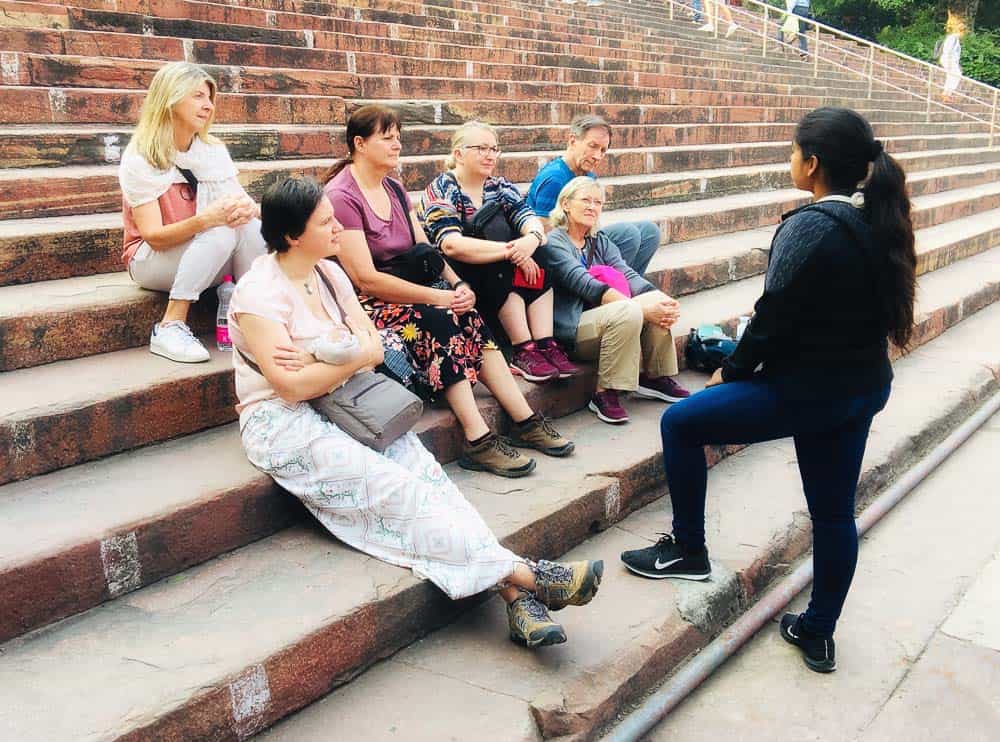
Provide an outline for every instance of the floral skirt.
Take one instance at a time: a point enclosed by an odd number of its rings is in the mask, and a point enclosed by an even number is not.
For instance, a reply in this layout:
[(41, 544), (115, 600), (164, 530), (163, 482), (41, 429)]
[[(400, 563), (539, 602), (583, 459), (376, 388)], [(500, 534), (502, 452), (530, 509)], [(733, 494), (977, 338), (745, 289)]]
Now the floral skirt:
[(378, 330), (392, 330), (399, 336), (412, 360), (416, 373), (415, 388), (426, 397), (434, 397), (449, 387), (463, 380), (475, 384), (478, 380), (484, 352), (498, 349), (489, 328), (475, 309), (462, 315), (456, 315), (450, 309), (423, 304), (394, 304), (370, 297), (363, 296), (359, 299)]
[(454, 600), (476, 594), (503, 583), (522, 559), (501, 545), (474, 507), (469, 503), (413, 432), (405, 434), (380, 454), (356, 441), (305, 403), (291, 405), (278, 400), (266, 400), (251, 408), (242, 429), (243, 446), (251, 463), (300, 500), (330, 533), (345, 543), (380, 560), (409, 569), (432, 582)]

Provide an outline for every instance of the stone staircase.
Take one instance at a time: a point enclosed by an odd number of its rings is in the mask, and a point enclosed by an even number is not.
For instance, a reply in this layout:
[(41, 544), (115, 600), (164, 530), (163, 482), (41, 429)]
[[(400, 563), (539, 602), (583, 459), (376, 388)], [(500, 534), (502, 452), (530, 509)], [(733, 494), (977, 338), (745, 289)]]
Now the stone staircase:
[[(861, 482), (864, 500), (996, 391), (1000, 364), (1000, 147), (989, 148), (986, 128), (950, 113), (925, 114), (923, 103), (850, 76), (752, 52), (749, 35), (716, 41), (654, 7), (611, 2), (601, 10), (555, 3), (377, 0), (347, 3), (294, 0), (70, 0), (52, 4), (0, 0), (0, 628), (0, 739), (242, 739), (319, 700), (270, 732), (278, 739), (590, 737), (702, 645), (809, 547), (808, 526), (790, 445), (782, 443), (712, 451), (710, 534), (718, 575), (709, 585), (677, 586), (631, 580), (619, 571), (616, 553), (669, 524), (656, 431), (662, 405), (635, 400), (631, 425), (611, 429), (583, 410), (594, 378), (544, 387), (524, 384), (530, 401), (574, 436), (579, 451), (569, 461), (541, 460), (536, 475), (516, 483), (448, 468), (506, 545), (531, 557), (602, 556), (610, 568), (600, 595), (588, 609), (562, 612), (570, 644), (529, 654), (508, 643), (498, 602), (451, 604), (423, 580), (343, 547), (315, 525), (299, 505), (246, 463), (236, 431), (230, 359), (219, 352), (206, 365), (181, 366), (150, 355), (144, 345), (166, 298), (134, 287), (120, 267), (121, 223), (115, 171), (149, 79), (162, 62), (183, 58), (207, 66), (220, 84), (218, 127), (255, 196), (286, 173), (316, 173), (341, 153), (345, 114), (372, 100), (398, 108), (405, 123), (402, 177), (415, 192), (440, 170), (454, 126), (474, 115), (499, 125), (504, 175), (523, 184), (564, 145), (569, 119), (583, 111), (599, 111), (615, 124), (613, 151), (601, 173), (610, 199), (607, 221), (651, 218), (661, 225), (664, 243), (649, 271), (668, 293), (684, 297), (677, 337), (705, 321), (732, 326), (759, 295), (771, 235), (783, 212), (807, 201), (787, 177), (788, 142), (798, 117), (819, 104), (851, 105), (866, 115), (909, 172), (918, 230), (920, 286), (914, 349), (896, 362), (897, 385), (890, 407), (877, 418)], [(442, 462), (456, 458), (461, 438), (451, 413), (432, 408), (417, 430)], [(215, 309), (207, 296), (193, 316), (196, 329), (208, 332)], [(490, 424), (509, 424), (490, 396), (479, 401)]]

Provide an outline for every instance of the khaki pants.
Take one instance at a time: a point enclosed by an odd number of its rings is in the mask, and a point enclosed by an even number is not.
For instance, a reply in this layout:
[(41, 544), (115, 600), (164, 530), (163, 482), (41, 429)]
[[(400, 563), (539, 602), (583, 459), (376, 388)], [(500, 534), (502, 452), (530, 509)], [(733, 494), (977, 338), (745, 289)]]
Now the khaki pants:
[(665, 295), (659, 291), (649, 291), (627, 301), (614, 302), (583, 312), (577, 330), (575, 356), (582, 360), (598, 360), (598, 383), (601, 388), (623, 391), (635, 391), (638, 385), (640, 365), (647, 375), (654, 378), (677, 375), (678, 368), (675, 344), (671, 331), (644, 322), (643, 307), (664, 299)]

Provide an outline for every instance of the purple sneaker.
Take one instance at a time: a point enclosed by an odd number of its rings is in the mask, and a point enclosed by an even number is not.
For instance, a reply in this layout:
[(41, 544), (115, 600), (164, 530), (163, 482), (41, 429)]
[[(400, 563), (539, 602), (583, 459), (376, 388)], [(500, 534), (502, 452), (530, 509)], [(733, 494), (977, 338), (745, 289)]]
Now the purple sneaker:
[(512, 370), (519, 374), (529, 381), (542, 382), (560, 377), (560, 370), (552, 364), (534, 342), (528, 342), (514, 349), (510, 364)]
[(618, 391), (610, 389), (601, 392), (595, 392), (588, 406), (590, 410), (596, 414), (600, 420), (610, 424), (623, 424), (630, 420), (627, 412), (620, 402)]
[(538, 347), (552, 365), (558, 369), (559, 373), (559, 378), (572, 378), (578, 376), (582, 373), (581, 369), (571, 361), (564, 350), (555, 338), (548, 338), (537, 343)]
[(636, 394), (641, 397), (669, 402), (678, 402), (690, 396), (690, 392), (684, 388), (672, 378), (667, 376), (651, 378), (641, 373)]

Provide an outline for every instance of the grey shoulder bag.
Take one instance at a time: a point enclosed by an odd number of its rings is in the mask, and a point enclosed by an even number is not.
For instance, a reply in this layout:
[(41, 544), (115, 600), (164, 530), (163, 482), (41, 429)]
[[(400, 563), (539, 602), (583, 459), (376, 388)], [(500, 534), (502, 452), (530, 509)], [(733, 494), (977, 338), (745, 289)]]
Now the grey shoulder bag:
[[(318, 412), (357, 441), (381, 453), (393, 442), (411, 429), (419, 419), (423, 410), (423, 404), (420, 398), (384, 374), (373, 371), (357, 372), (338, 388), (320, 397), (310, 400), (309, 404)], [(317, 267), (317, 273), (336, 304), (345, 322), (347, 315), (340, 303), (328, 278)], [(237, 349), (244, 361), (256, 372), (263, 375), (260, 367)]]

